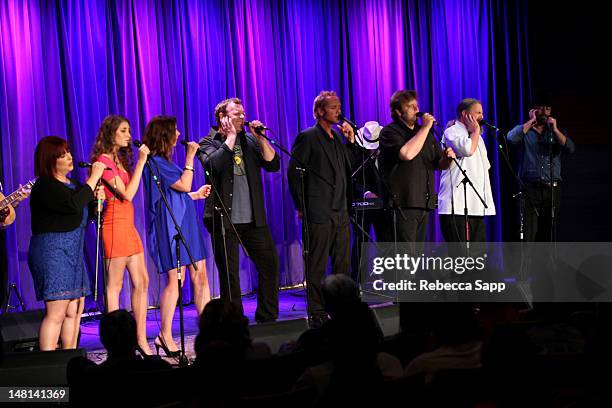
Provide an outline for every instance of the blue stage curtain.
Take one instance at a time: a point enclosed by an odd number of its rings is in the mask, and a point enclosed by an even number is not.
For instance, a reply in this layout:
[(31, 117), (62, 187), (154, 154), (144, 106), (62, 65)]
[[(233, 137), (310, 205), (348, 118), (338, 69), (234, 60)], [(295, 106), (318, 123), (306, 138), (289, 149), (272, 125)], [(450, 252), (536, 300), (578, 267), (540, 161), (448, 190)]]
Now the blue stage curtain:
[[(344, 112), (359, 124), (375, 119), (384, 125), (390, 121), (389, 98), (396, 89), (417, 89), (421, 110), (432, 111), (441, 125), (453, 118), (456, 105), (464, 97), (481, 98), (487, 119), (503, 118), (507, 127), (519, 120), (530, 89), (524, 1), (481, 0), (451, 1), (347, 0), (325, 1), (304, 0), (166, 1), (43, 1), (9, 0), (0, 2), (0, 132), (5, 191), (11, 191), (33, 176), (33, 151), (38, 140), (47, 134), (68, 138), (76, 160), (87, 159), (100, 122), (109, 112), (124, 115), (130, 119), (134, 138), (139, 139), (148, 120), (158, 114), (176, 115), (181, 133), (192, 141), (204, 136), (214, 122), (213, 109), (218, 101), (235, 95), (243, 100), (248, 119), (259, 118), (275, 131), (272, 136), (289, 149), (299, 130), (313, 125), (312, 100), (322, 90), (335, 90), (343, 103)], [(282, 171), (264, 175), (268, 219), (281, 259), (281, 287), (302, 282), (301, 227), (288, 191), (286, 169), (289, 160), (282, 156)], [(37, 307), (27, 261), (27, 251), (31, 233), (28, 206), (25, 202), (18, 210), (18, 221), (7, 230), (8, 281), (17, 283), (28, 307)], [(493, 135), (486, 138), (493, 167), (492, 178), (498, 214), (502, 211), (499, 204), (499, 162)], [(242, 291), (250, 292), (257, 282), (254, 268), (245, 258), (241, 263)], [(136, 225), (146, 246), (144, 198), (141, 190), (135, 198)], [(93, 277), (95, 250), (95, 228), (90, 227), (85, 252), (88, 268)], [(152, 262), (148, 262), (151, 279), (150, 304), (158, 304), (160, 282)], [(488, 222), (490, 240), (501, 240), (501, 219), (499, 215)], [(212, 261), (208, 261), (209, 279), (218, 293), (218, 277)], [(441, 240), (436, 217), (432, 216), (429, 239)], [(174, 159), (182, 166), (185, 151), (179, 146)], [(196, 171), (194, 188), (204, 183), (202, 171)], [(124, 290), (122, 305), (129, 307), (129, 290)], [(124, 287), (129, 288), (127, 273)], [(82, 179), (86, 174), (75, 171)]]

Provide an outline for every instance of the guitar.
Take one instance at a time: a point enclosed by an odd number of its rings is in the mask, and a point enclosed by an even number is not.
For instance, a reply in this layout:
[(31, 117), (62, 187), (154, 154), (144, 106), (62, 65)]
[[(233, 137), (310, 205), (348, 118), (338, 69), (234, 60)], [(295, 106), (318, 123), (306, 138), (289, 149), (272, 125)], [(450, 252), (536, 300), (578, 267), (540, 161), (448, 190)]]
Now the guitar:
[(22, 201), (26, 199), (31, 193), (32, 188), (36, 180), (37, 179), (32, 179), (22, 186), (10, 194), (0, 201), (0, 215), (9, 207), (9, 205), (14, 207), (18, 205)]

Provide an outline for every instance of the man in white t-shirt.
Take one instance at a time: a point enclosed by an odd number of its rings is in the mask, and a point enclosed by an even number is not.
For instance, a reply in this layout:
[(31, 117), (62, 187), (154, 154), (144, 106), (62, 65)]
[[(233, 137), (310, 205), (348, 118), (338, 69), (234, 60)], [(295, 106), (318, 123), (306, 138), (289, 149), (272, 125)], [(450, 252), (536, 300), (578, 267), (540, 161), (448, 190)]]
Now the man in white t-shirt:
[[(488, 159), (487, 152), (479, 122), (483, 119), (483, 111), (481, 102), (475, 99), (470, 98), (461, 100), (457, 108), (457, 119), (454, 124), (444, 131), (443, 142), (454, 151), (461, 166), (466, 172), (474, 187), (466, 185), (466, 193), (463, 186), (459, 186), (464, 178), (458, 167), (454, 166), (442, 172), (440, 181), (439, 198), (439, 209), (441, 229), (446, 242), (465, 242), (467, 236), (470, 242), (484, 242), (486, 238), (484, 216), (495, 215), (495, 211), (489, 175), (490, 163)], [(468, 221), (466, 226), (464, 214), (466, 199), (467, 194), (467, 205)], [(478, 195), (483, 199), (484, 205)]]

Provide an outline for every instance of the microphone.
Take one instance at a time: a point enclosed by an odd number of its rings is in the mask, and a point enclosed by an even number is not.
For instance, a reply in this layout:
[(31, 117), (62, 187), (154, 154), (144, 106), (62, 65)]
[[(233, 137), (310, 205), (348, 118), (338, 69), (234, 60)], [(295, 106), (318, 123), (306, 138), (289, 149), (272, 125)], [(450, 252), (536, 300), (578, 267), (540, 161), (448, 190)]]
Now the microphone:
[[(207, 157), (208, 155), (208, 154), (202, 150), (201, 146), (196, 152), (196, 156), (198, 156), (202, 153), (206, 154)], [(184, 139), (180, 141), (180, 144), (186, 147), (188, 146), (189, 141)]]
[[(83, 168), (91, 168), (93, 164), (89, 162), (80, 161), (79, 163), (78, 161), (78, 167)], [(111, 168), (107, 167), (106, 166), (105, 170), (112, 170)]]
[(346, 117), (341, 113), (340, 113), (339, 117), (339, 121), (338, 123), (346, 122), (352, 127), (355, 129), (358, 129), (357, 125), (348, 118)]
[[(257, 125), (259, 126), (254, 126), (254, 130), (259, 131), (265, 130), (269, 130), (271, 129), (263, 125)], [(247, 121), (245, 121), (244, 124), (249, 127), (251, 126), (251, 122)]]
[[(99, 214), (103, 213), (102, 212), (102, 200), (100, 199), (96, 199), (96, 212)], [(79, 163), (78, 161), (78, 166), (81, 168), (91, 168), (93, 164), (89, 162), (80, 161)], [(105, 170), (112, 170), (111, 168), (107, 167), (106, 166)], [(98, 186), (100, 185), (99, 183)]]
[[(421, 118), (428, 112), (420, 111), (416, 113), (416, 117), (419, 118)], [(435, 119), (433, 123), (437, 125), (438, 123)]]
[(143, 143), (139, 140), (132, 140), (132, 144), (137, 148), (141, 148), (139, 147), (143, 145)]
[(500, 129), (496, 126), (487, 122), (483, 119), (478, 122), (481, 126), (485, 126), (486, 127), (494, 130), (495, 131), (500, 131)]

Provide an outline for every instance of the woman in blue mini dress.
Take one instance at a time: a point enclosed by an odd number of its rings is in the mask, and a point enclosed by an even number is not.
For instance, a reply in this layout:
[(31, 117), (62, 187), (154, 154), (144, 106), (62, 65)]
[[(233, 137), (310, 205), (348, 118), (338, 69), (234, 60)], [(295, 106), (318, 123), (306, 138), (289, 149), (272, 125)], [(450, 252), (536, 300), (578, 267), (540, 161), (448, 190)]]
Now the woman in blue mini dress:
[[(194, 173), (193, 162), (199, 146), (195, 141), (188, 143), (184, 169), (182, 169), (170, 160), (180, 134), (176, 124), (176, 118), (169, 116), (156, 116), (147, 124), (142, 140), (149, 148), (152, 154), (149, 158), (154, 175), (147, 165), (143, 172), (143, 181), (147, 198), (148, 216), (148, 241), (150, 254), (157, 264), (158, 272), (168, 274), (167, 284), (163, 290), (160, 303), (161, 315), (161, 331), (154, 341), (158, 355), (160, 346), (167, 355), (175, 357), (181, 354), (172, 337), (172, 321), (178, 298), (176, 242), (174, 238), (177, 233), (172, 219), (166, 208), (155, 182), (157, 178), (194, 259), (197, 270), (191, 264), (190, 270), (194, 291), (194, 302), (199, 316), (210, 298), (210, 292), (206, 270), (205, 259), (208, 255), (205, 246), (201, 224), (198, 219), (193, 201), (206, 198), (210, 193), (210, 185), (205, 185), (196, 191), (191, 192)], [(184, 245), (180, 243), (181, 274), (185, 266), (190, 264), (190, 259)]]
[(39, 336), (39, 343), (41, 351), (56, 350), (59, 339), (63, 349), (76, 348), (80, 324), (80, 318), (84, 305), (84, 297), (91, 293), (89, 280), (85, 269), (83, 253), (85, 229), (88, 212), (88, 204), (94, 200), (94, 190), (98, 199), (104, 199), (104, 190), (95, 188), (106, 166), (99, 162), (93, 164), (91, 174), (84, 186), (67, 176), (74, 168), (71, 154), (66, 140), (53, 136), (42, 138), (36, 148), (34, 157), (35, 173), (38, 178), (32, 189), (30, 203), (32, 235), (28, 255), (28, 263), (33, 279), (37, 299), (45, 302), (46, 312), (40, 327)]

